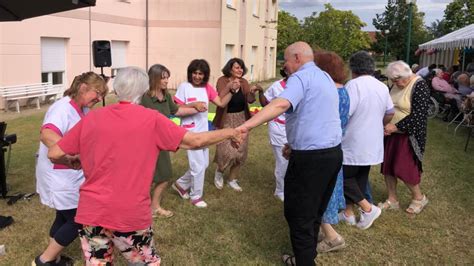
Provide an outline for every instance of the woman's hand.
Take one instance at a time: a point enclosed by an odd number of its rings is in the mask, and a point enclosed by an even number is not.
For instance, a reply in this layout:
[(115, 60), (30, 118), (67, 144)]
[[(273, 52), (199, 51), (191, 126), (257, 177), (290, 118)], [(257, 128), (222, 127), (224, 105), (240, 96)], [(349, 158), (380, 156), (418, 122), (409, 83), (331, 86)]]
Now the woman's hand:
[(288, 160), (289, 160), (289, 159), (291, 152), (291, 148), (288, 143), (286, 144), (285, 144), (282, 150), (282, 154), (285, 159)]
[(237, 129), (233, 129), (233, 135), (231, 140), (231, 144), (234, 148), (238, 149), (243, 142), (244, 140), (244, 135), (241, 131)]
[(239, 90), (241, 86), (240, 83), (240, 79), (229, 79), (229, 81), (226, 87), (230, 92), (235, 93)]
[(255, 84), (250, 87), (250, 91), (253, 95), (254, 94), (258, 91), (260, 94), (263, 93), (263, 89), (259, 84)]
[(391, 135), (393, 133), (397, 132), (398, 130), (397, 126), (395, 124), (389, 123), (385, 125), (384, 130), (384, 135), (387, 136)]
[(68, 166), (73, 169), (76, 170), (80, 170), (82, 168), (80, 159), (79, 155), (66, 155), (65, 157), (68, 163)]
[(195, 102), (194, 101), (193, 106), (198, 112), (203, 112), (207, 111), (207, 104), (204, 102)]

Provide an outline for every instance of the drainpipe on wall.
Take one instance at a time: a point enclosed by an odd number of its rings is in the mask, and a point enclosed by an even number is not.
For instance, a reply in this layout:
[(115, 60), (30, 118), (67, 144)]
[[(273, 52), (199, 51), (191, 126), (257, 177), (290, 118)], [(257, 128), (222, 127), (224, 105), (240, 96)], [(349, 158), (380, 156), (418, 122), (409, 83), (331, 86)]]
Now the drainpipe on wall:
[(92, 45), (91, 28), (91, 7), (89, 7), (89, 71), (92, 71)]
[(150, 1), (146, 0), (146, 38), (145, 42), (146, 48), (145, 54), (146, 53), (146, 72), (148, 69), (148, 65), (149, 47), (149, 15), (148, 17), (149, 9), (149, 2)]

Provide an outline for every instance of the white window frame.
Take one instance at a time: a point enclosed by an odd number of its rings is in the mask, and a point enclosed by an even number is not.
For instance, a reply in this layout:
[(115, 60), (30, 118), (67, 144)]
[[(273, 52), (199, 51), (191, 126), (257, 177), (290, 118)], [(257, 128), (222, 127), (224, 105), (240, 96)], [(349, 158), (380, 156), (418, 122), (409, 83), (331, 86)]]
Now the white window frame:
[(122, 41), (112, 40), (111, 43), (111, 53), (112, 59), (111, 74), (112, 76), (116, 76), (118, 72), (118, 70), (127, 66), (126, 58), (127, 60), (128, 41)]
[(224, 64), (226, 64), (230, 59), (234, 57), (234, 53), (235, 45), (233, 44), (225, 44), (225, 59), (224, 57), (225, 61)]
[(254, 17), (259, 17), (260, 9), (260, 0), (253, 0), (253, 5), (252, 12)]
[[(65, 38), (45, 37), (41, 37), (41, 78), (42, 82), (50, 82), (53, 84), (66, 84), (65, 76), (66, 68), (66, 47), (67, 39)], [(62, 83), (53, 83), (53, 73), (59, 73)], [(43, 74), (46, 74), (46, 80), (43, 79)]]
[(226, 6), (231, 9), (236, 9), (235, 2), (235, 0), (226, 0)]
[(254, 81), (255, 71), (254, 73), (256, 63), (255, 61), (257, 57), (258, 51), (258, 46), (252, 46), (251, 48), (250, 69), (250, 81)]

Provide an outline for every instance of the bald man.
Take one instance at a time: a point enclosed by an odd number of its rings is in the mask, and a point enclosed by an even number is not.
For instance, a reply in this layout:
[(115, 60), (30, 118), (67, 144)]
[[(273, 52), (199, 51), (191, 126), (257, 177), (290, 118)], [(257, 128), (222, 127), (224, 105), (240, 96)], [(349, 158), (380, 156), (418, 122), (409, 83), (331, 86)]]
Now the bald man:
[(238, 128), (243, 133), (247, 133), (253, 128), (275, 118), (286, 111), (286, 130), (288, 142), (287, 146), (291, 150), (288, 167), (284, 182), (284, 213), (290, 229), (290, 235), (294, 256), (284, 255), (283, 259), (286, 264), (309, 265), (315, 265), (317, 238), (322, 217), (333, 191), (337, 175), (342, 163), (341, 139), (342, 133), (338, 107), (339, 105), (338, 93), (333, 81), (329, 75), (314, 64), (313, 51), (307, 43), (297, 42), (287, 47), (284, 56), (285, 62), (284, 66), (285, 70), (290, 76), (287, 82), (285, 91), (272, 101), (253, 117)]

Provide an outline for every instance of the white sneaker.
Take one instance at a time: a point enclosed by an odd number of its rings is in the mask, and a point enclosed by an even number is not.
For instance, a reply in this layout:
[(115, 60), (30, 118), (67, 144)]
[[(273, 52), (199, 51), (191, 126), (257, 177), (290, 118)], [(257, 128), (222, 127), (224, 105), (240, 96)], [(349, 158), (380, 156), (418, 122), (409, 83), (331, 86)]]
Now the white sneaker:
[(221, 190), (222, 189), (223, 189), (224, 184), (224, 180), (223, 173), (218, 171), (217, 169), (215, 172), (215, 174), (214, 183), (217, 189)]
[(338, 214), (339, 221), (344, 222), (349, 225), (353, 226), (356, 225), (356, 220), (354, 215), (348, 216), (346, 216), (344, 211), (343, 211)]
[(242, 191), (242, 189), (239, 185), (236, 179), (235, 179), (233, 180), (232, 180), (228, 182), (228, 186), (232, 188), (234, 190), (240, 192)]
[(370, 228), (374, 221), (380, 216), (382, 211), (381, 210), (380, 208), (374, 205), (372, 205), (371, 208), (372, 208), (370, 212), (365, 212), (362, 210), (360, 210), (360, 219), (358, 223), (357, 222), (357, 227), (362, 230), (366, 230), (366, 229)]
[(186, 190), (182, 189), (179, 185), (174, 182), (171, 187), (172, 187), (172, 189), (176, 191), (179, 195), (181, 198), (186, 200), (190, 198), (189, 194)]
[(201, 199), (203, 198), (197, 198), (199, 199), (191, 200), (191, 203), (195, 206), (199, 208), (206, 208), (208, 206), (206, 202)]

